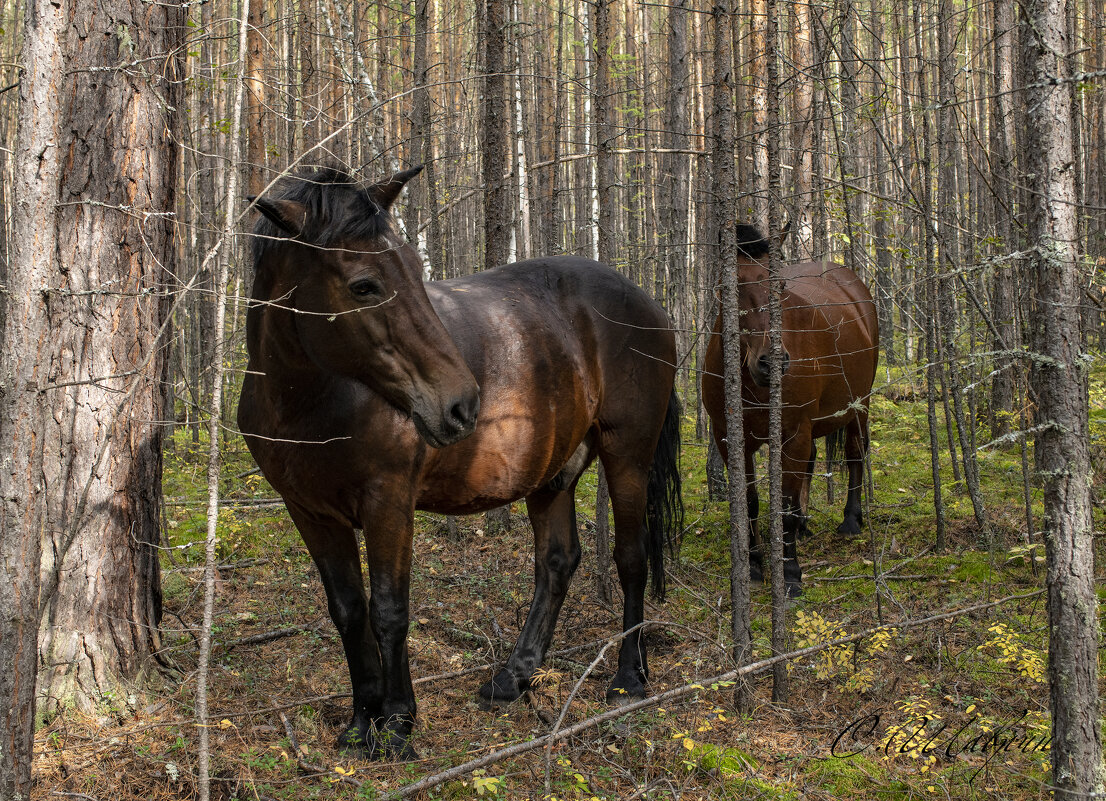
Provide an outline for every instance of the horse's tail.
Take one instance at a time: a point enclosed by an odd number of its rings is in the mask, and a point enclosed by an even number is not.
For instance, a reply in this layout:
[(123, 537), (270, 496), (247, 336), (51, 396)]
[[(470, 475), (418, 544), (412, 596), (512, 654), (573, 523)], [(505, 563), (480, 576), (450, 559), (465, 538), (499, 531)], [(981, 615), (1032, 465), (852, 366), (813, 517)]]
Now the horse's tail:
[(824, 438), (825, 446), (825, 458), (828, 473), (832, 473), (835, 467), (839, 472), (844, 470), (846, 466), (842, 453), (845, 446), (848, 426), (842, 426), (829, 434)]
[(683, 509), (681, 493), (681, 478), (679, 470), (681, 404), (673, 388), (648, 478), (646, 518), (645, 523), (647, 538), (646, 545), (652, 578), (653, 595), (662, 600), (665, 594), (665, 578), (664, 555), (666, 547), (673, 552), (677, 549), (683, 526)]

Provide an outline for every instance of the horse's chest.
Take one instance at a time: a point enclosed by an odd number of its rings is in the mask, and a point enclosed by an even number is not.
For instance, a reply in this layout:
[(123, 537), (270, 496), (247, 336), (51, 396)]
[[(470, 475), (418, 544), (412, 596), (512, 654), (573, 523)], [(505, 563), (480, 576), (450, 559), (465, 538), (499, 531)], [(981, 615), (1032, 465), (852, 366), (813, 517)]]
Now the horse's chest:
[[(269, 482), (287, 501), (344, 517), (354, 516), (363, 502), (372, 477), (386, 471), (411, 473), (410, 465), (415, 457), (408, 441), (415, 439), (412, 431), (395, 431), (396, 424), (404, 422), (390, 407), (374, 408), (355, 394), (322, 392), (317, 393), (243, 394), (243, 402), (251, 404), (240, 413), (240, 424), (252, 454)], [(384, 418), (374, 425), (368, 418)], [(366, 431), (379, 433), (367, 439)]]

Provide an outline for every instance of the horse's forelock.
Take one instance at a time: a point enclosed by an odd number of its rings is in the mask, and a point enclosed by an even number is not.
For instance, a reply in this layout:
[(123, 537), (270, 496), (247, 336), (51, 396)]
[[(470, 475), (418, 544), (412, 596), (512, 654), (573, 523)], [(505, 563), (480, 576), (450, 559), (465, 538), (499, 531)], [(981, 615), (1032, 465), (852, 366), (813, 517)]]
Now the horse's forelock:
[(738, 248), (748, 259), (757, 260), (769, 254), (769, 242), (755, 226), (746, 224), (737, 224), (737, 240)]
[[(302, 204), (307, 212), (303, 227), (295, 239), (321, 247), (331, 247), (343, 242), (378, 238), (391, 230), (391, 214), (373, 201), (363, 184), (344, 171), (333, 167), (323, 167), (314, 170), (283, 177), (268, 194), (270, 198), (292, 201)], [(254, 246), (255, 260), (269, 247), (288, 236), (263, 215), (256, 224)]]

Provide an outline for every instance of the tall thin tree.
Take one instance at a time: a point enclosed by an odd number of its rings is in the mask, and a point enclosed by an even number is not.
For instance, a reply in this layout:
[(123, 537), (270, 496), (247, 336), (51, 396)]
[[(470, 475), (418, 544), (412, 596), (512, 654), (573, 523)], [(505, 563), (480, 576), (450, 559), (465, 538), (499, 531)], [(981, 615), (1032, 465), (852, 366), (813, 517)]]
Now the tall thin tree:
[[(737, 233), (736, 121), (734, 114), (734, 63), (732, 46), (735, 13), (730, 0), (715, 0), (712, 9), (713, 27), (711, 176), (715, 193), (714, 228), (718, 233), (717, 260), (713, 271), (720, 291), (727, 436), (727, 468), (730, 477), (728, 498), (729, 514), (731, 629), (734, 662), (740, 666), (753, 658), (750, 614), (749, 542), (750, 530), (746, 493), (743, 413), (741, 389), (740, 319), (739, 314), (740, 288), (736, 269), (738, 240)], [(735, 703), (741, 711), (751, 711), (753, 698), (752, 689), (747, 682), (739, 681), (735, 689)]]
[(1065, 16), (1065, 0), (1029, 0), (1025, 7), (1027, 25), (1022, 48), (1029, 83), (1025, 182), (1030, 186), (1030, 240), (1034, 245), (1030, 266), (1036, 292), (1033, 315), (1030, 385), (1037, 412), (1036, 464), (1044, 489), (1044, 517), (1048, 589), (1050, 702), (1052, 718), (1052, 781), (1057, 799), (1084, 799), (1106, 791), (1101, 742), (1098, 675), (1099, 627), (1093, 558), (1093, 530), (1088, 427), (1087, 362), (1080, 337), (1081, 280), (1076, 259), (1077, 225), (1070, 89), (1072, 40)]

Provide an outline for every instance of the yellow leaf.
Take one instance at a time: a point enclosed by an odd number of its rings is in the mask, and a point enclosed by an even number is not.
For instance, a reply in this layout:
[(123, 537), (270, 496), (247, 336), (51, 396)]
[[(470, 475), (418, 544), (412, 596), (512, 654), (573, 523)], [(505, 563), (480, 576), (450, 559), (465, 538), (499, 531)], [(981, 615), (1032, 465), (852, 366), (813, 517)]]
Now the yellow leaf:
[(688, 750), (693, 750), (695, 746), (694, 741), (690, 738), (684, 738), (683, 743), (684, 748)]

